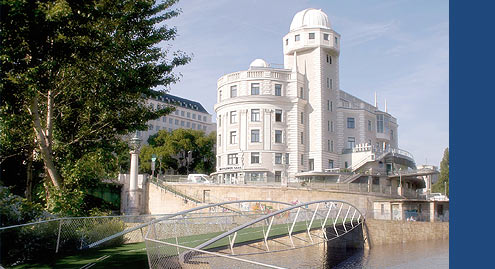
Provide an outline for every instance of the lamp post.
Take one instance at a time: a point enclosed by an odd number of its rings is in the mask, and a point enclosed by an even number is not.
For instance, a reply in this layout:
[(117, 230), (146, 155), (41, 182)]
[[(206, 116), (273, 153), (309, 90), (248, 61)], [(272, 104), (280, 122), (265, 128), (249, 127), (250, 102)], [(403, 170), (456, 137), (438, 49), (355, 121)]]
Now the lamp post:
[(131, 150), (130, 152), (131, 156), (130, 177), (129, 192), (127, 209), (126, 213), (132, 215), (139, 213), (138, 205), (138, 175), (139, 165), (138, 167), (139, 152), (141, 141), (136, 132), (133, 138), (131, 138), (130, 143)]

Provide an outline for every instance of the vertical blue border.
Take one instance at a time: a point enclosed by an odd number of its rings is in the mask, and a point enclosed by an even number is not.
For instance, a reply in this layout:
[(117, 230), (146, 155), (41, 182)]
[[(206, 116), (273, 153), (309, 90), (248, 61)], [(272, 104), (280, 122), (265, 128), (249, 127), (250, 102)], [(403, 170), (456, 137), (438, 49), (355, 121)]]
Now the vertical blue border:
[(450, 1), (450, 131), (450, 264), (450, 268), (495, 268), (493, 260), (495, 256), (493, 220), (495, 215), (495, 131), (491, 130), (495, 127), (495, 59), (494, 55), (495, 45), (495, 10), (493, 1)]

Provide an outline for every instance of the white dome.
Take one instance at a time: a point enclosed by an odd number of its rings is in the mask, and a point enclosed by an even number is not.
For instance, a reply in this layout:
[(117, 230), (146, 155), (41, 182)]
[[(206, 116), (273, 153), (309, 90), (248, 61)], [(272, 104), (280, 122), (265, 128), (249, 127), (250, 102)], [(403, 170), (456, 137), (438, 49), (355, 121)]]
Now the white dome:
[(290, 31), (302, 28), (314, 27), (321, 28), (325, 28), (330, 29), (331, 25), (327, 15), (319, 9), (308, 8), (297, 13), (294, 17), (290, 26)]
[(255, 59), (255, 60), (251, 62), (250, 67), (250, 68), (253, 67), (268, 67), (268, 64), (262, 59)]

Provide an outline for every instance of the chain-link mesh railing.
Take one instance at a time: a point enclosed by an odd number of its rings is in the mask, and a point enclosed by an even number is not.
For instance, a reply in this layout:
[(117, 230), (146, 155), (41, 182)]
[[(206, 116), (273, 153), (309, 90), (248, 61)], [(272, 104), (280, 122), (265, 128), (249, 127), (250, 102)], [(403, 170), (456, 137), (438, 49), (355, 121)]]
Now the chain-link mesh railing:
[(352, 205), (342, 201), (325, 200), (295, 205), (270, 204), (270, 202), (243, 201), (244, 207), (251, 210), (244, 214), (232, 212), (228, 215), (217, 215), (194, 217), (185, 214), (156, 222), (150, 224), (146, 237), (146, 246), (150, 268), (240, 268), (271, 266), (278, 266), (266, 262), (266, 256), (260, 254), (283, 251), (315, 245), (331, 240), (345, 234), (360, 225), (364, 219), (360, 211)]

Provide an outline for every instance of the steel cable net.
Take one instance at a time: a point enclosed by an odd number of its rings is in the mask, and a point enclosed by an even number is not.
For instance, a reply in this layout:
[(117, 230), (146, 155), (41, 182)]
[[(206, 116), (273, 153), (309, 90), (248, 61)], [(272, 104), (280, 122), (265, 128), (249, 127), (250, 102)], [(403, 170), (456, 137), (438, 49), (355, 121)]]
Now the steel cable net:
[(146, 246), (150, 268), (258, 268), (262, 267), (281, 268), (277, 266), (290, 266), (285, 259), (278, 260), (275, 266), (267, 253), (292, 251), (296, 249), (311, 247), (321, 247), (322, 243), (340, 236), (357, 227), (363, 219), (359, 211), (351, 205), (343, 202), (325, 202), (296, 206), (262, 203), (251, 203), (242, 206), (249, 211), (233, 212), (222, 215), (213, 212), (210, 216), (199, 216), (193, 217), (186, 214), (173, 219), (164, 220), (151, 224), (146, 235)]

